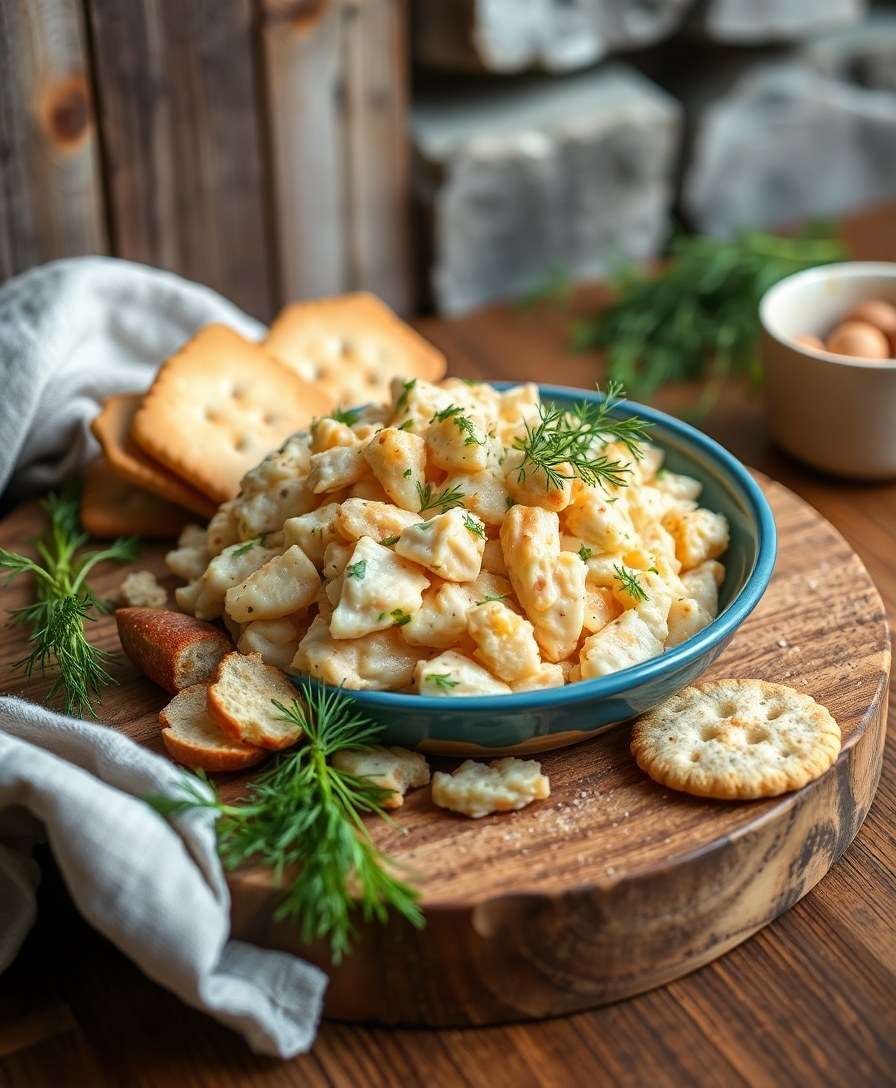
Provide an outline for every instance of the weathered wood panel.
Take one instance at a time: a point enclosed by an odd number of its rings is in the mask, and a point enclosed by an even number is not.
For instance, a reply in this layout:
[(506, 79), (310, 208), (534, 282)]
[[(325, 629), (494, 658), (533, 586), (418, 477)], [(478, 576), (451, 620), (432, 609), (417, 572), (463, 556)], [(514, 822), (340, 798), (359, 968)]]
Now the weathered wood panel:
[(409, 265), (408, 208), (406, 9), (403, 0), (262, 0), (262, 37), (273, 164), (280, 288), (283, 299), (313, 297), (359, 289), (373, 290), (400, 312), (408, 312), (412, 302)]
[(0, 280), (48, 260), (82, 253), (103, 252), (106, 246), (94, 124), (82, 12), (78, 0), (4, 0), (0, 5)]
[(266, 184), (250, 0), (152, 0), (123, 4), (115, 0), (87, 0), (93, 41), (98, 107), (102, 130), (113, 246), (118, 255), (172, 270), (216, 288), (258, 317), (268, 318), (274, 309), (269, 231), (265, 203)]

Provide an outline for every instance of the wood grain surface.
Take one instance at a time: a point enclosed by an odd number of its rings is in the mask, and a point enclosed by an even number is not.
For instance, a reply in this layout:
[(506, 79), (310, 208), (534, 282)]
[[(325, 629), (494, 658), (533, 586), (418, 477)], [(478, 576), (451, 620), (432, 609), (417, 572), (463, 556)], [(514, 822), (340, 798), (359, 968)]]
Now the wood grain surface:
[[(875, 1088), (896, 1081), (896, 941), (896, 751), (891, 727), (877, 797), (855, 841), (820, 883), (795, 906), (728, 955), (669, 985), (607, 1007), (542, 1022), (486, 1028), (428, 1030), (363, 1027), (326, 1022), (311, 1053), (286, 1063), (253, 1056), (240, 1039), (158, 988), (77, 916), (47, 853), (40, 858), (45, 870), (38, 923), (14, 966), (0, 980), (0, 1086), (14, 1088), (49, 1085), (220, 1087), (250, 1084), (267, 1088), (417, 1084), (498, 1088), (565, 1085), (849, 1086)], [(896, 484), (859, 485), (841, 482), (808, 471), (770, 446), (758, 402), (741, 388), (728, 389), (702, 426), (741, 457), (797, 491), (837, 527), (866, 564), (892, 618), (896, 610)], [(554, 310), (495, 307), (460, 321), (422, 320), (419, 325), (452, 359), (452, 371), (469, 376), (523, 375), (587, 387), (601, 373), (597, 355), (571, 356), (566, 349), (567, 316)], [(891, 259), (896, 255), (896, 205), (848, 222), (846, 237), (856, 258)], [(656, 401), (664, 409), (695, 401), (697, 390), (673, 389)], [(575, 309), (590, 308), (605, 295), (596, 290), (578, 293)]]
[(79, 0), (6, 0), (0, 6), (0, 238), (0, 281), (50, 259), (105, 251), (107, 246), (87, 45), (82, 6)]
[(87, 0), (105, 173), (112, 247), (117, 255), (174, 271), (222, 291), (234, 302), (265, 321), (273, 315), (274, 303), (269, 255), (265, 165), (250, 0), (194, 0), (186, 4), (168, 2), (123, 4), (113, 0)]
[[(633, 764), (625, 726), (589, 742), (539, 756), (552, 785), (551, 799), (523, 811), (472, 821), (435, 808), (427, 790), (412, 792), (392, 822), (368, 821), (374, 839), (419, 888), (428, 925), (420, 933), (404, 922), (364, 927), (352, 955), (334, 968), (324, 947), (304, 947), (293, 925), (273, 921), (279, 896), (266, 871), (241, 871), (230, 875), (234, 935), (311, 958), (330, 974), (326, 1014), (341, 1019), (436, 1026), (492, 1023), (551, 1016), (627, 997), (681, 976), (724, 953), (799, 900), (817, 882), (852, 841), (870, 806), (880, 773), (890, 660), (889, 637), (882, 602), (861, 562), (838, 533), (800, 500), (775, 483), (763, 480), (778, 526), (779, 548), (775, 574), (765, 597), (709, 672), (711, 676), (760, 677), (804, 690), (829, 707), (843, 729), (843, 748), (835, 769), (801, 791), (764, 802), (722, 803), (689, 797), (651, 783)], [(159, 751), (157, 713), (168, 697), (126, 663), (118, 662), (119, 685), (108, 689), (97, 709), (97, 717)], [(44, 518), (31, 504), (0, 524), (0, 544), (9, 547), (38, 536)], [(0, 631), (0, 675), (8, 675), (26, 650), (21, 628)], [(93, 640), (114, 652), (118, 649), (113, 618), (103, 617), (90, 627)], [(147, 546), (135, 567), (164, 575), (164, 545)], [(113, 596), (126, 568), (108, 567), (93, 580), (99, 593)], [(5, 592), (5, 607), (19, 607), (31, 591), (25, 582)], [(240, 795), (252, 771), (226, 779), (225, 796)], [(12, 684), (39, 699), (43, 680)]]
[(260, 38), (264, 61), (277, 234), (273, 241), (278, 261), (280, 298), (285, 301), (364, 289), (374, 291), (398, 312), (408, 313), (413, 303), (409, 261), (409, 169), (407, 145), (407, 12), (404, 0), (337, 0), (314, 4), (303, 0), (261, 0)]

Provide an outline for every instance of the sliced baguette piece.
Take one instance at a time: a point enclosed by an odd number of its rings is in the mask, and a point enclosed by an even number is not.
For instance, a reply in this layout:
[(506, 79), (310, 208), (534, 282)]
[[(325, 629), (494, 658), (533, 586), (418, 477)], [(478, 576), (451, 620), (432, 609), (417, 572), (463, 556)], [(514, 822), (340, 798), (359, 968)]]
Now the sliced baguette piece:
[(302, 730), (283, 719), (281, 713), (273, 704), (274, 699), (287, 707), (296, 697), (298, 693), (280, 669), (265, 664), (259, 653), (244, 655), (233, 651), (219, 662), (214, 680), (208, 690), (208, 708), (210, 716), (223, 732), (235, 740), (272, 750), (286, 748), (296, 743), (302, 737)]
[(173, 759), (189, 768), (215, 772), (237, 771), (256, 765), (268, 756), (263, 749), (237, 742), (224, 734), (210, 717), (207, 710), (207, 685), (195, 684), (178, 693), (159, 715), (159, 720), (163, 727), (161, 735), (166, 748)]
[(140, 607), (129, 607), (116, 610), (115, 616), (122, 648), (129, 659), (148, 677), (172, 694), (197, 683), (209, 683), (221, 659), (232, 650), (232, 643), (222, 631), (212, 625), (185, 614), (163, 609)]

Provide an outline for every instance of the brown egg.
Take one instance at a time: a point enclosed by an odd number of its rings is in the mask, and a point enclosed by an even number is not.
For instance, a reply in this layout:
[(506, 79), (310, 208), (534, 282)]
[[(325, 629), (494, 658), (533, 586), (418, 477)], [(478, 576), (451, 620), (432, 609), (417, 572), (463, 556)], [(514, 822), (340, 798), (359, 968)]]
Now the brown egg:
[(889, 341), (890, 353), (891, 357), (896, 357), (896, 305), (883, 300), (873, 299), (856, 306), (844, 317), (843, 321), (860, 321), (874, 326), (886, 335)]
[(817, 350), (825, 350), (824, 342), (817, 336), (810, 334), (803, 334), (798, 336), (794, 337), (794, 342), (800, 346)]
[(828, 337), (826, 343), (826, 349), (834, 353), (869, 360), (880, 360), (889, 358), (889, 342), (885, 334), (873, 325), (860, 321), (845, 321), (835, 327)]

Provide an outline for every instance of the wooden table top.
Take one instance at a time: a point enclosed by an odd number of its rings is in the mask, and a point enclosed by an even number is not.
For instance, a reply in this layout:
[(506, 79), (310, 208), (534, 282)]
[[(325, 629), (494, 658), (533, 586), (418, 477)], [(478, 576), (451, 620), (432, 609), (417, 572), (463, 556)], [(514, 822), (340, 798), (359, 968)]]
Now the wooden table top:
[[(56, 873), (46, 864), (39, 920), (17, 961), (0, 980), (0, 1088), (85, 1085), (142, 1088), (261, 1086), (463, 1085), (515, 1088), (533, 1085), (828, 1085), (877, 1086), (896, 1083), (896, 755), (891, 728), (876, 802), (852, 846), (819, 885), (787, 913), (720, 960), (671, 985), (612, 1006), (536, 1024), (442, 1031), (370, 1029), (325, 1022), (312, 1053), (286, 1063), (254, 1056), (237, 1036), (184, 1005), (145, 977), (76, 914)], [(805, 469), (769, 445), (759, 403), (741, 389), (727, 389), (702, 426), (746, 462), (768, 473), (808, 500), (838, 528), (866, 563), (892, 618), (896, 613), (896, 484), (843, 484)], [(526, 378), (588, 387), (600, 376), (598, 357), (566, 352), (564, 315), (548, 308), (495, 307), (460, 320), (420, 319), (419, 328), (448, 353), (451, 371), (464, 376)], [(867, 259), (896, 258), (896, 205), (849, 220), (844, 231), (853, 255)], [(661, 409), (694, 402), (695, 389), (673, 389), (656, 398)], [(600, 292), (579, 291), (573, 307), (592, 306)]]

